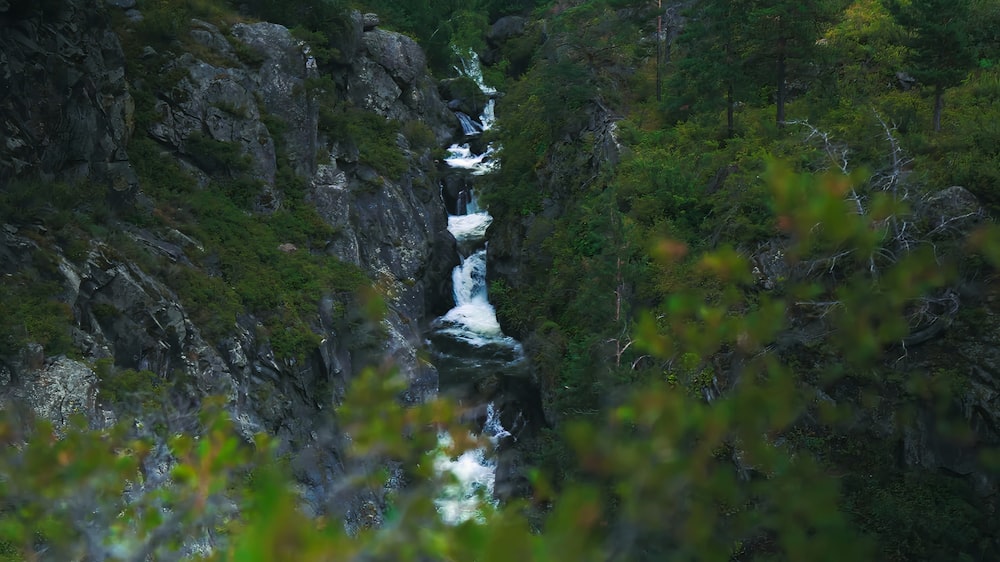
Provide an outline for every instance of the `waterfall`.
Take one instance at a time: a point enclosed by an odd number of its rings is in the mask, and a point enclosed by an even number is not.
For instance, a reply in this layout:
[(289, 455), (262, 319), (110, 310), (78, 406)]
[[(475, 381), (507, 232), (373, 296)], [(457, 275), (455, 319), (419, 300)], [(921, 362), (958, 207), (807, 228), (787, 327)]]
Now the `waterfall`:
[[(521, 344), (502, 332), (493, 305), (489, 302), (486, 280), (486, 232), (493, 219), (486, 210), (480, 209), (473, 189), (467, 188), (457, 193), (456, 214), (448, 216), (448, 229), (455, 237), (463, 259), (452, 275), (455, 306), (445, 314), (432, 322), (428, 340), (434, 362), (438, 368), (443, 392), (449, 388), (470, 411), (485, 414), (485, 420), (476, 432), (488, 438), (494, 449), (505, 440), (514, 438), (501, 422), (499, 410), (495, 404), (477, 394), (476, 385), (490, 377), (499, 384), (500, 377), (521, 367), (525, 361)], [(449, 472), (455, 476), (456, 485), (447, 487), (435, 503), (444, 521), (455, 524), (476, 519), (484, 505), (493, 503), (496, 464), (489, 450), (477, 449), (452, 459), (440, 452), (434, 464), (439, 473)], [(475, 154), (468, 143), (449, 146), (446, 162), (454, 172), (474, 176), (490, 173), (498, 163), (492, 159), (493, 147), (488, 145), (482, 154)], [(462, 112), (457, 113), (466, 137), (487, 130), (494, 124), (494, 101), (490, 99), (477, 123)], [(484, 85), (478, 59), (473, 51), (463, 53), (455, 49), (463, 64), (456, 71), (475, 80), (485, 94), (492, 96), (497, 91)], [(439, 438), (439, 449), (443, 451), (451, 440), (443, 433)]]
[(463, 131), (463, 134), (467, 136), (472, 136), (480, 134), (484, 130), (484, 126), (474, 120), (468, 115), (460, 111), (455, 112), (455, 113), (459, 120)]
[(490, 130), (495, 122), (495, 99), (492, 98), (488, 100), (480, 117), (480, 121), (483, 131)]
[(496, 165), (496, 161), (491, 159), (494, 152), (493, 146), (488, 146), (485, 152), (477, 155), (472, 152), (470, 145), (466, 143), (453, 145), (448, 148), (448, 155), (445, 159), (446, 163), (453, 168), (461, 168), (469, 170), (474, 175), (482, 175), (488, 173), (494, 169)]
[[(523, 362), (523, 351), (518, 341), (503, 334), (492, 305), (489, 301), (486, 280), (486, 260), (485, 233), (493, 218), (487, 212), (478, 210), (474, 194), (469, 192), (465, 206), (466, 214), (449, 216), (449, 229), (462, 246), (475, 247), (452, 272), (455, 307), (433, 322), (429, 339), (442, 379), (442, 387), (449, 379), (464, 383), (475, 383), (477, 377), (489, 375)], [(492, 503), (496, 464), (486, 449), (474, 449), (454, 459), (440, 453), (435, 461), (435, 469), (440, 473), (448, 472), (455, 476), (456, 484), (447, 486), (435, 503), (444, 521), (455, 524), (478, 518), (485, 503)], [(502, 439), (513, 437), (502, 424), (496, 406), (491, 402), (486, 403), (486, 419), (478, 433), (489, 438), (495, 449)], [(442, 452), (450, 444), (446, 433), (439, 436), (439, 448)]]
[(482, 69), (479, 58), (474, 49), (470, 48), (462, 49), (453, 45), (452, 50), (457, 56), (460, 62), (459, 66), (453, 67), (458, 74), (472, 79), (479, 87), (483, 93), (491, 96), (496, 94), (497, 90), (485, 84)]

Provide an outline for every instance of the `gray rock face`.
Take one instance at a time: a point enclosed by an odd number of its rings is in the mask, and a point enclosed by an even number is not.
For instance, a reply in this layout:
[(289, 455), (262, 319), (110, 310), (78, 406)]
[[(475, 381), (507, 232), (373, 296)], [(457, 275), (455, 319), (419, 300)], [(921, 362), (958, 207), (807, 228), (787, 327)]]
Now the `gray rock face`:
[(305, 90), (305, 80), (316, 72), (315, 65), (303, 44), (292, 36), (286, 27), (261, 21), (255, 24), (235, 24), (230, 30), (233, 36), (264, 58), (258, 69), (252, 72), (241, 71), (241, 83), (259, 99), (262, 110), (285, 121), (288, 126), (284, 136), (288, 156), (299, 174), (307, 175), (316, 171), (317, 132), (316, 128), (318, 108), (307, 96)]
[[(272, 210), (280, 204), (280, 196), (272, 190), (276, 171), (275, 144), (267, 128), (261, 121), (261, 109), (257, 103), (256, 92), (269, 90), (260, 83), (265, 80), (268, 87), (281, 83), (291, 96), (291, 89), (296, 82), (286, 75), (277, 80), (265, 73), (257, 74), (236, 66), (231, 47), (219, 30), (210, 24), (195, 20), (190, 33), (195, 40), (234, 62), (232, 67), (209, 64), (185, 53), (166, 67), (163, 72), (181, 69), (184, 77), (157, 102), (156, 109), (160, 118), (149, 130), (149, 135), (205, 167), (203, 146), (193, 141), (206, 138), (212, 141), (235, 144), (246, 157), (252, 176), (266, 186), (257, 199), (264, 210)], [(274, 41), (275, 50), (268, 68), (272, 70), (275, 65), (288, 64), (289, 74), (296, 76), (300, 85), (305, 73), (305, 58), (300, 47), (294, 44), (287, 31), (282, 28), (284, 42)], [(210, 173), (234, 174), (236, 170), (205, 169)]]
[[(52, 276), (65, 288), (60, 298), (72, 308), (75, 321), (74, 340), (84, 362), (32, 352), (17, 364), (0, 362), (0, 397), (23, 399), (38, 414), (63, 420), (77, 410), (100, 420), (104, 406), (90, 362), (111, 357), (119, 369), (148, 370), (172, 384), (178, 408), (197, 409), (200, 400), (211, 393), (226, 396), (239, 432), (248, 437), (261, 430), (277, 436), (296, 460), (293, 467), (314, 510), (346, 514), (349, 525), (360, 526), (384, 505), (380, 492), (342, 497), (347, 466), (339, 453), (345, 446), (330, 413), (359, 369), (391, 358), (411, 384), (403, 399), (416, 403), (437, 391), (437, 372), (419, 358), (424, 323), (450, 306), (450, 270), (458, 261), (443, 204), (438, 196), (436, 169), (429, 150), (413, 151), (401, 134), (399, 146), (409, 165), (401, 177), (388, 178), (361, 164), (340, 139), (323, 137), (317, 130), (319, 107), (306, 85), (319, 70), (307, 47), (282, 26), (268, 23), (234, 24), (228, 34), (259, 56), (252, 68), (241, 62), (229, 38), (210, 23), (194, 20), (185, 33), (211, 56), (144, 50), (143, 61), (166, 57), (162, 76), (181, 76), (173, 87), (156, 91), (158, 120), (146, 132), (172, 152), (202, 182), (211, 174), (248, 174), (262, 185), (256, 211), (268, 212), (283, 204), (276, 180), (278, 139), (297, 173), (309, 183), (307, 197), (341, 234), (329, 242), (328, 251), (363, 268), (387, 297), (388, 313), (378, 342), (364, 342), (345, 325), (331, 296), (318, 303), (317, 325), (324, 342), (305, 361), (277, 360), (268, 342), (259, 338), (257, 318), (239, 318), (234, 336), (213, 345), (206, 341), (175, 293), (155, 275), (96, 242), (81, 264), (62, 259)], [(125, 152), (133, 115), (121, 49), (101, 7), (71, 0), (56, 20), (27, 19), (0, 28), (0, 183), (19, 173), (40, 171), (55, 176), (114, 180), (123, 190), (136, 184)], [(337, 97), (401, 122), (424, 120), (442, 145), (449, 143), (457, 124), (428, 75), (425, 56), (410, 38), (377, 29), (355, 12), (340, 43), (343, 67), (333, 76)], [(120, 234), (175, 263), (191, 265), (186, 253), (199, 243), (168, 228), (132, 229)], [(13, 228), (0, 232), (0, 272), (14, 272), (29, 266), (40, 247)], [(200, 151), (205, 142), (236, 146), (250, 170), (213, 169)], [(275, 139), (268, 117), (285, 121), (283, 138)], [(141, 194), (136, 198), (151, 210), (156, 204)], [(116, 9), (129, 9), (130, 1), (111, 2)]]
[(423, 52), (413, 39), (401, 34), (378, 29), (367, 32), (362, 36), (362, 42), (371, 60), (382, 67), (398, 83), (405, 85), (412, 84), (419, 75), (426, 72), (426, 58)]
[(19, 384), (12, 398), (27, 406), (37, 416), (52, 421), (57, 430), (64, 427), (73, 415), (81, 414), (93, 420), (96, 416), (97, 376), (86, 364), (61, 356), (39, 365), (33, 364), (42, 353), (41, 346), (30, 346), (25, 364), (20, 365)]
[(364, 31), (371, 31), (380, 24), (380, 19), (378, 15), (373, 13), (365, 13), (362, 17)]
[[(400, 178), (385, 178), (358, 164), (356, 156), (340, 152), (338, 139), (321, 139), (317, 132), (318, 107), (304, 87), (307, 79), (319, 72), (306, 47), (281, 26), (269, 23), (235, 24), (230, 33), (263, 58), (259, 68), (251, 71), (234, 61), (232, 66), (212, 65), (185, 54), (174, 63), (187, 73), (159, 107), (162, 120), (149, 132), (184, 155), (186, 142), (193, 133), (207, 134), (214, 140), (237, 143), (254, 164), (256, 177), (273, 185), (275, 168), (274, 142), (260, 118), (265, 113), (283, 119), (288, 125), (283, 142), (296, 171), (310, 178), (310, 198), (326, 221), (342, 232), (329, 249), (342, 260), (362, 266), (387, 293), (390, 309), (386, 354), (393, 357), (414, 384), (414, 395), (422, 395), (435, 386), (433, 375), (415, 359), (422, 324), (430, 311), (440, 311), (450, 297), (447, 280), (455, 253), (445, 213), (434, 188), (434, 165), (429, 156), (410, 153), (411, 171)], [(424, 54), (412, 40), (398, 34), (377, 30), (363, 34), (353, 67), (360, 75), (349, 73), (342, 78), (366, 108), (401, 121), (423, 120), (429, 107), (452, 117), (428, 79)], [(198, 41), (207, 46), (217, 45), (224, 57), (231, 52), (211, 26), (195, 21)], [(268, 411), (282, 411), (274, 404)], [(246, 342), (231, 349), (246, 347)]]
[(117, 190), (124, 191), (135, 187), (137, 181), (125, 150), (131, 132), (134, 106), (125, 81), (124, 57), (119, 41), (103, 17), (93, 17), (93, 7), (67, 1), (42, 20), (33, 12), (19, 13), (0, 27), (0, 138), (0, 184), (28, 171), (66, 180), (90, 179), (107, 183)]
[(362, 50), (347, 78), (347, 89), (349, 97), (357, 106), (374, 111), (389, 119), (408, 120), (420, 120), (429, 126), (442, 146), (449, 144), (458, 126), (457, 119), (441, 99), (433, 79), (427, 74), (426, 57), (420, 47), (410, 38), (400, 34), (375, 28), (362, 34)]

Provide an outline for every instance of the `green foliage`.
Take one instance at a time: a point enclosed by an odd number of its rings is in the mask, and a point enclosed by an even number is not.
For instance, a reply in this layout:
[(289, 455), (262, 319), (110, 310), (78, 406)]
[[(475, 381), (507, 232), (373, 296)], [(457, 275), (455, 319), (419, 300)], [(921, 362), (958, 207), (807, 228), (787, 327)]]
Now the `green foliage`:
[(139, 0), (137, 7), (142, 11), (143, 17), (136, 25), (136, 33), (138, 40), (159, 50), (168, 47), (172, 41), (186, 40), (191, 18), (197, 18), (212, 21), (229, 12), (228, 2), (224, 0)]
[[(523, 276), (490, 285), (499, 316), (525, 338), (554, 425), (531, 443), (531, 497), (482, 510), (482, 520), (445, 526), (433, 507), (447, 480), (432, 469), (441, 430), (451, 434), (453, 456), (472, 446), (458, 407), (441, 400), (405, 409), (397, 400), (406, 383), (392, 371), (367, 370), (353, 382), (331, 428), (346, 432), (344, 489), (383, 490), (389, 478), (385, 462), (406, 467), (408, 485), (391, 493), (386, 521), (349, 535), (338, 522), (307, 516), (269, 442), (242, 443), (223, 416), (206, 416), (196, 430), (170, 439), (171, 480), (148, 495), (122, 495), (146, 478), (139, 467), (152, 445), (121, 428), (93, 432), (71, 425), (59, 439), (43, 424), (27, 432), (8, 410), (0, 424), (0, 554), (31, 558), (43, 544), (53, 556), (102, 559), (112, 544), (120, 558), (168, 557), (181, 546), (161, 537), (217, 537), (213, 560), (937, 560), (998, 558), (995, 519), (964, 479), (901, 466), (899, 433), (919, 412), (953, 424), (968, 439), (967, 420), (946, 417), (969, 383), (961, 368), (906, 371), (901, 344), (928, 301), (958, 280), (964, 240), (901, 243), (899, 224), (921, 228), (903, 201), (920, 201), (925, 190), (960, 183), (995, 205), (997, 71), (985, 65), (953, 89), (946, 133), (926, 136), (928, 111), (916, 93), (892, 86), (916, 23), (892, 22), (880, 3), (858, 0), (826, 29), (826, 13), (843, 2), (741, 2), (743, 21), (708, 21), (720, 13), (702, 11), (704, 30), (733, 29), (743, 64), (737, 64), (710, 32), (674, 55), (674, 85), (705, 71), (683, 94), (700, 103), (655, 102), (649, 51), (634, 38), (649, 34), (647, 13), (620, 1), (562, 3), (547, 28), (550, 50), (535, 58), (533, 39), (524, 39), (523, 70), (507, 62), (512, 81), (499, 109), (503, 166), (484, 196), (498, 220), (522, 224)], [(276, 186), (285, 196), (283, 209), (267, 217), (248, 215), (243, 186), (216, 181), (201, 189), (145, 138), (137, 138), (130, 153), (147, 192), (156, 199), (155, 221), (198, 238), (205, 251), (187, 250), (195, 268), (175, 265), (169, 278), (200, 325), (221, 339), (244, 309), (260, 314), (277, 355), (300, 360), (315, 344), (316, 300), (333, 292), (349, 327), (361, 307), (346, 295), (368, 284), (359, 272), (324, 255), (335, 234), (304, 201), (304, 186), (282, 159)], [(414, 148), (428, 137), (418, 125), (381, 122), (342, 105), (320, 116), (327, 134), (358, 147), (360, 161), (389, 175), (405, 172), (406, 161), (392, 161), (400, 129)], [(483, 24), (482, 12), (462, 15), (451, 2), (377, 3), (384, 18), (443, 48), (442, 38), (466, 37)], [(0, 298), (11, 335), (39, 311), (69, 321), (43, 306), (56, 291), (25, 280)], [(818, 124), (779, 129), (769, 115), (777, 101), (767, 98), (781, 48), (800, 91), (788, 97), (789, 112)], [(98, 364), (103, 396), (118, 402), (157, 393), (161, 379)], [(762, 248), (778, 248), (788, 268), (772, 290), (761, 287), (749, 257)], [(602, 162), (591, 117), (618, 113), (619, 161)], [(324, 21), (322, 2), (249, 2), (251, 10)], [(973, 236), (978, 275), (999, 264), (996, 240), (983, 230)], [(988, 29), (970, 31), (978, 53), (993, 53)], [(529, 4), (475, 3), (497, 13)], [(891, 172), (902, 172), (895, 190), (877, 187)], [(317, 97), (336, 91), (328, 82), (309, 84)], [(268, 117), (267, 126), (277, 139), (284, 124)], [(727, 105), (739, 120), (720, 128)], [(831, 77), (822, 92), (811, 71)], [(893, 412), (891, 431), (882, 431), (885, 410)], [(871, 170), (849, 175), (824, 171), (841, 168)], [(111, 319), (117, 311), (94, 309), (95, 316)], [(724, 100), (729, 84), (741, 105)], [(979, 1), (972, 7), (988, 15), (991, 5)], [(984, 445), (986, 461), (999, 455)]]
[(46, 355), (56, 355), (69, 352), (71, 344), (70, 329), (73, 316), (69, 306), (59, 300), (62, 289), (58, 284), (43, 279), (37, 272), (29, 269), (6, 277), (3, 290), (0, 294), (0, 308), (3, 312), (0, 316), (0, 357), (10, 357), (22, 350), (27, 343), (37, 343), (43, 345)]
[(866, 480), (854, 476), (847, 484), (850, 503), (847, 508), (858, 520), (861, 526), (879, 537), (882, 560), (985, 560), (991, 556), (991, 550), (984, 538), (997, 532), (995, 522), (983, 513), (978, 500), (961, 480), (951, 476), (935, 474), (915, 474), (886, 482)]
[[(0, 458), (0, 497), (4, 498), (0, 512), (0, 543), (14, 546), (26, 560), (44, 556), (67, 560), (84, 557), (97, 560), (113, 559), (178, 558), (183, 537), (196, 537), (208, 532), (214, 534), (234, 523), (229, 501), (247, 502), (249, 497), (237, 484), (248, 472), (252, 463), (262, 466), (273, 450), (267, 438), (259, 437), (254, 444), (255, 451), (239, 440), (227, 419), (210, 400), (191, 434), (171, 437), (166, 457), (157, 451), (149, 438), (136, 434), (132, 421), (102, 430), (89, 430), (82, 419), (74, 419), (56, 431), (50, 422), (33, 420), (8, 409), (0, 413), (0, 438), (5, 452)], [(150, 460), (167, 465), (170, 479), (158, 489), (147, 485), (146, 461)]]
[[(412, 482), (392, 492), (390, 520), (349, 535), (341, 525), (302, 514), (298, 497), (269, 440), (259, 435), (251, 445), (241, 441), (226, 416), (209, 408), (192, 431), (169, 438), (167, 458), (155, 457), (151, 440), (135, 434), (135, 423), (93, 432), (77, 421), (56, 433), (46, 423), (26, 424), (7, 409), (0, 420), (0, 490), (6, 509), (0, 511), (0, 541), (30, 557), (42, 547), (64, 558), (85, 550), (91, 557), (163, 555), (177, 552), (183, 545), (167, 538), (214, 536), (213, 560), (469, 559), (606, 560), (611, 551), (622, 560), (684, 559), (890, 560), (935, 559), (956, 554), (986, 560), (995, 554), (992, 523), (960, 480), (931, 474), (875, 481), (841, 478), (826, 461), (853, 451), (839, 441), (825, 459), (809, 453), (826, 445), (804, 432), (813, 420), (834, 425), (846, 419), (816, 404), (801, 371), (784, 353), (767, 352), (777, 335), (787, 328), (797, 295), (786, 299), (737, 290), (750, 279), (749, 263), (734, 251), (723, 249), (693, 257), (705, 279), (714, 279), (723, 289), (696, 287), (672, 295), (634, 329), (637, 348), (655, 358), (658, 365), (592, 405), (593, 409), (547, 433), (538, 442), (546, 470), (533, 472), (531, 502), (513, 500), (498, 508), (483, 507), (481, 520), (448, 526), (440, 520), (433, 503), (449, 480), (432, 469), (442, 430), (451, 436), (450, 456), (480, 445), (460, 423), (461, 408), (443, 399), (405, 408), (397, 399), (407, 382), (394, 371), (367, 370), (354, 380), (337, 412), (337, 427), (352, 437), (342, 452), (345, 493), (384, 489), (390, 474), (372, 468), (388, 461), (408, 466)], [(872, 219), (844, 211), (841, 176), (798, 174), (777, 167), (768, 175), (776, 213), (788, 216), (788, 229), (802, 233), (804, 250), (791, 246), (791, 255), (865, 241)], [(859, 286), (844, 292), (843, 310), (830, 313), (851, 323), (828, 340), (832, 352), (858, 373), (879, 361), (878, 347), (899, 336), (879, 330), (889, 316), (903, 314), (907, 298), (941, 282), (927, 271), (941, 266), (918, 256), (887, 265), (875, 286), (886, 310), (876, 319), (868, 313), (874, 303)], [(585, 261), (623, 244), (622, 224), (597, 222), (601, 213), (581, 207), (576, 212), (610, 234), (604, 243), (586, 242), (573, 251)], [(594, 360), (603, 352), (597, 341), (576, 337), (564, 347), (578, 367), (600, 371)], [(148, 372), (116, 373), (106, 363), (97, 366), (100, 377), (120, 384), (118, 398), (151, 382)], [(154, 488), (135, 488), (146, 480), (145, 461), (168, 462), (171, 477)], [(728, 378), (709, 357), (724, 357), (727, 349), (741, 354), (739, 384)], [(822, 218), (822, 245), (807, 240), (817, 219)], [(877, 343), (872, 353), (851, 353), (866, 338)], [(562, 327), (546, 321), (545, 335), (558, 339)], [(721, 385), (727, 391), (708, 400), (690, 389), (712, 392)], [(816, 290), (808, 279), (803, 288), (788, 288), (789, 294)], [(870, 450), (860, 450), (861, 459), (878, 459)], [(805, 207), (799, 195), (812, 196)]]
[(221, 173), (227, 175), (235, 175), (248, 170), (251, 164), (247, 155), (243, 154), (239, 144), (231, 142), (218, 141), (201, 132), (194, 132), (184, 140), (184, 151), (204, 170), (210, 174)]
[(945, 90), (959, 84), (976, 64), (975, 51), (971, 44), (972, 28), (974, 24), (971, 20), (970, 0), (945, 1), (941, 0), (911, 0), (903, 5), (897, 0), (886, 1), (898, 22), (909, 30), (911, 35), (907, 43), (910, 48), (909, 70), (921, 83), (932, 87), (935, 95), (933, 126), (935, 132), (941, 131), (941, 113), (943, 106), (943, 94)]
[(0, 221), (16, 224), (42, 223), (52, 228), (60, 228), (71, 222), (84, 227), (102, 221), (108, 216), (110, 209), (107, 186), (89, 181), (70, 183), (33, 177), (21, 177), (11, 181), (0, 190)]
[(319, 126), (320, 130), (339, 142), (347, 143), (357, 148), (359, 162), (372, 168), (384, 175), (396, 179), (408, 170), (407, 158), (397, 143), (401, 125), (398, 121), (386, 119), (375, 113), (341, 104), (337, 106), (321, 109)]
[(971, 20), (970, 0), (909, 0), (906, 4), (896, 1), (888, 2), (890, 9), (899, 23), (911, 32), (908, 43), (912, 53), (909, 59), (910, 70), (918, 80), (935, 88), (942, 89), (957, 85), (974, 65), (974, 52), (970, 44)]
[[(204, 244), (204, 250), (190, 256), (197, 267), (174, 265), (164, 269), (165, 276), (205, 335), (212, 341), (231, 335), (237, 315), (245, 311), (254, 313), (264, 321), (264, 330), (279, 358), (302, 358), (317, 346), (317, 304), (324, 294), (334, 294), (345, 300), (369, 282), (359, 269), (325, 254), (326, 245), (336, 234), (304, 199), (303, 181), (291, 171), (286, 158), (280, 158), (276, 186), (285, 196), (284, 207), (266, 218), (249, 214), (250, 201), (260, 190), (258, 183), (232, 179), (214, 181), (202, 189), (167, 156), (160, 154), (151, 139), (138, 137), (133, 142), (131, 153), (136, 170), (148, 192), (159, 201), (153, 216), (164, 225), (181, 230)], [(272, 118), (267, 122), (280, 142), (281, 122)], [(281, 251), (279, 245), (294, 244), (295, 250)], [(234, 156), (225, 147), (221, 155)]]
[(292, 29), (292, 34), (296, 39), (306, 42), (309, 46), (310, 53), (315, 59), (318, 65), (327, 66), (333, 63), (340, 62), (344, 62), (344, 56), (338, 48), (332, 45), (326, 34), (320, 31), (313, 31), (302, 26), (298, 26)]
[(194, 323), (202, 332), (203, 337), (211, 341), (218, 341), (232, 333), (237, 317), (243, 310), (239, 295), (223, 278), (209, 275), (194, 268), (181, 267), (170, 270), (166, 280), (170, 286), (177, 290)]
[(140, 416), (159, 410), (166, 397), (167, 381), (155, 373), (147, 370), (137, 371), (130, 369), (120, 370), (114, 366), (111, 358), (98, 360), (93, 367), (98, 379), (99, 398), (108, 406)]
[(428, 125), (421, 121), (412, 120), (403, 123), (402, 132), (412, 150), (419, 153), (428, 150), (433, 150), (438, 149), (437, 140), (435, 135)]

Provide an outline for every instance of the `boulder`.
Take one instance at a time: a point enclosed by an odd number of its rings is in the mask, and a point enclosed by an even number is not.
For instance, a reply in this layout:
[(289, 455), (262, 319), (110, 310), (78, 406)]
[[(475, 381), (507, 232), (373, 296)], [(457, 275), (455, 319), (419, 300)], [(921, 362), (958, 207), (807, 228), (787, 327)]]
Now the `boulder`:
[(515, 36), (524, 35), (528, 21), (526, 17), (511, 15), (499, 18), (489, 29), (486, 39), (492, 46), (497, 46)]
[(926, 232), (926, 236), (937, 240), (946, 239), (961, 239), (968, 235), (972, 229), (980, 225), (986, 218), (985, 213), (976, 196), (963, 187), (959, 186), (953, 186), (928, 194), (915, 206), (916, 214), (922, 231)]

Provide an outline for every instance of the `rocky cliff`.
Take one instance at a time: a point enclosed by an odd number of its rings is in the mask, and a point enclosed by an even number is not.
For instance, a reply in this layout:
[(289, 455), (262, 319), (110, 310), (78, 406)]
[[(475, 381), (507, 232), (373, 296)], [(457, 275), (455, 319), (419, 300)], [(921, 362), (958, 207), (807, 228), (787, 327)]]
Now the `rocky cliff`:
[[(446, 145), (459, 127), (428, 73), (423, 52), (410, 38), (377, 28), (375, 17), (353, 14), (335, 66), (326, 69), (322, 97), (312, 81), (321, 74), (308, 46), (279, 24), (243, 22), (221, 27), (202, 20), (185, 21), (178, 36), (164, 47), (134, 43), (127, 59), (120, 38), (134, 42), (143, 15), (131, 2), (70, 2), (57, 3), (0, 2), (0, 193), (10, 201), (30, 200), (33, 186), (57, 182), (77, 196), (89, 185), (108, 197), (85, 203), (99, 210), (103, 220), (78, 238), (54, 236), (60, 217), (4, 213), (0, 265), (10, 287), (28, 291), (37, 284), (54, 287), (47, 300), (65, 311), (72, 337), (67, 346), (30, 341), (37, 331), (16, 327), (0, 360), (0, 399), (24, 405), (37, 414), (64, 424), (73, 413), (83, 413), (98, 426), (135, 413), (113, 405), (100, 381), (108, 366), (148, 373), (159, 387), (165, 385), (175, 412), (195, 412), (204, 396), (222, 394), (244, 436), (264, 430), (281, 438), (313, 509), (325, 511), (335, 505), (351, 526), (371, 524), (382, 508), (380, 491), (342, 498), (334, 491), (347, 470), (330, 412), (357, 370), (388, 358), (410, 383), (403, 399), (418, 402), (437, 391), (436, 371), (418, 356), (424, 322), (450, 305), (449, 275), (457, 257), (438, 192), (433, 147)], [(217, 278), (210, 258), (192, 259), (205, 250), (201, 242), (168, 222), (148, 219), (163, 212), (152, 185), (139, 180), (129, 146), (133, 136), (153, 139), (160, 155), (180, 165), (196, 190), (219, 178), (238, 179), (251, 189), (248, 213), (266, 217), (286, 207), (289, 170), (305, 188), (304, 200), (315, 207), (332, 236), (321, 252), (363, 269), (387, 307), (381, 325), (359, 334), (357, 301), (330, 293), (317, 302), (308, 322), (321, 343), (301, 358), (277, 356), (255, 315), (247, 310), (218, 337), (207, 338), (195, 312), (161, 272), (189, 268)], [(323, 103), (339, 103), (399, 124), (420, 123), (431, 133), (419, 147), (401, 133), (391, 140), (404, 165), (386, 173), (359, 154), (357, 139), (345, 139), (320, 125)], [(141, 247), (150, 259), (136, 260), (108, 244), (109, 238)], [(205, 147), (226, 147), (231, 161), (205, 155)], [(289, 244), (282, 244), (282, 252), (316, 252)]]

